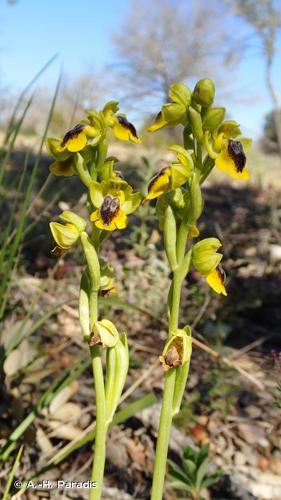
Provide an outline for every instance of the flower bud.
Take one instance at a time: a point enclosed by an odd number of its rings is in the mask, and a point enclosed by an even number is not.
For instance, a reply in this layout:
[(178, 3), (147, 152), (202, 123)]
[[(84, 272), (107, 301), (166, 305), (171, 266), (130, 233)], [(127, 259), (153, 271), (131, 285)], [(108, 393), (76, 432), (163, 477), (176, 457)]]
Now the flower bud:
[(195, 268), (204, 276), (206, 276), (210, 273), (217, 267), (223, 256), (223, 255), (216, 252), (222, 245), (220, 241), (216, 238), (206, 238), (195, 244), (192, 249), (192, 262)]
[(203, 128), (206, 130), (212, 130), (218, 127), (222, 122), (224, 118), (225, 114), (225, 108), (219, 107), (215, 108), (208, 108), (204, 116), (203, 121)]
[(93, 329), (92, 327), (93, 334), (90, 341), (90, 346), (92, 347), (97, 345), (101, 345), (103, 347), (114, 347), (117, 343), (119, 338), (119, 334), (114, 324), (110, 321), (106, 319), (102, 319), (104, 320), (96, 321), (93, 325)]
[(195, 86), (194, 90), (192, 94), (193, 99), (199, 104), (205, 107), (210, 106), (211, 106), (214, 100), (215, 94), (215, 86), (213, 81), (209, 79), (205, 78), (198, 81)]
[(203, 132), (202, 121), (200, 113), (192, 107), (188, 107), (188, 115), (193, 134), (196, 139), (201, 143), (203, 142), (204, 134)]
[(177, 228), (176, 219), (172, 209), (169, 205), (165, 211), (163, 232), (164, 238), (164, 244), (165, 250), (171, 270), (174, 271), (178, 267), (176, 252)]

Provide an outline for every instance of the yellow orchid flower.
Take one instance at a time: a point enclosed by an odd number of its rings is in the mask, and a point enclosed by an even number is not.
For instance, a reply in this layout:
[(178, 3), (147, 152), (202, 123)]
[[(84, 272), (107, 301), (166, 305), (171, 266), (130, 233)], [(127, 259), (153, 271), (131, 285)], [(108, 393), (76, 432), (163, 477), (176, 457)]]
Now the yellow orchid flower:
[(85, 220), (81, 217), (74, 213), (70, 211), (65, 211), (60, 214), (60, 218), (66, 222), (66, 224), (62, 224), (57, 222), (52, 222), (49, 224), (54, 239), (57, 245), (52, 252), (57, 256), (62, 255), (68, 251), (71, 247), (75, 245), (79, 238), (81, 233), (85, 230), (86, 224)]
[(223, 255), (217, 251), (221, 246), (221, 242), (216, 238), (207, 238), (200, 241), (193, 246), (192, 251), (192, 261), (195, 268), (206, 280), (208, 284), (216, 293), (225, 295), (226, 297), (227, 293), (224, 285), (225, 283), (225, 274), (221, 266), (219, 265)]
[(67, 150), (70, 152), (78, 152), (82, 150), (86, 146), (87, 142), (87, 136), (85, 132), (85, 125), (81, 123), (76, 125), (65, 134), (61, 143), (57, 148), (57, 151), (60, 152)]
[(169, 92), (169, 96), (170, 102), (162, 106), (161, 110), (156, 116), (153, 124), (148, 128), (148, 132), (154, 132), (162, 128), (167, 127), (172, 127), (181, 123), (183, 123), (185, 114), (188, 107), (190, 103), (191, 95), (190, 91), (186, 85), (179, 83), (173, 83), (170, 87)]
[(102, 230), (109, 231), (113, 231), (117, 229), (125, 229), (128, 224), (128, 219), (127, 215), (135, 211), (141, 202), (141, 193), (133, 193), (133, 189), (124, 181), (120, 179), (114, 179), (110, 181), (102, 181), (100, 184), (96, 182), (91, 183), (90, 188), (90, 195), (92, 202), (96, 209), (90, 216), (90, 220), (95, 223), (96, 227)]
[(228, 173), (233, 179), (247, 181), (250, 177), (250, 173), (246, 165), (246, 156), (243, 147), (243, 143), (238, 140), (228, 139), (225, 143), (223, 148), (216, 158), (215, 161), (216, 166), (223, 172)]
[(121, 115), (117, 115), (116, 118), (115, 122), (113, 126), (113, 132), (115, 136), (118, 140), (126, 141), (130, 141), (136, 143), (140, 143), (141, 141), (137, 134), (137, 132), (133, 124), (129, 122), (125, 116)]
[(193, 166), (193, 161), (188, 151), (178, 145), (174, 145), (169, 148), (169, 150), (176, 154), (177, 160), (176, 162), (172, 162), (170, 166), (162, 168), (150, 181), (148, 187), (148, 193), (145, 200), (151, 200), (159, 197), (166, 192), (177, 188), (183, 185), (192, 174)]

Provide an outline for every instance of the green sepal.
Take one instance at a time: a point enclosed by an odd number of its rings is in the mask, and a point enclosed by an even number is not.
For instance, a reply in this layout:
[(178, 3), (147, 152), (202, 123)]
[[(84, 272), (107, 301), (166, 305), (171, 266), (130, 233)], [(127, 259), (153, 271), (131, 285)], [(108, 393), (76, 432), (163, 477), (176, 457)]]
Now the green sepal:
[(47, 138), (45, 142), (45, 144), (48, 154), (53, 158), (58, 161), (62, 162), (68, 159), (72, 154), (67, 150), (59, 152), (57, 149), (61, 144), (61, 140), (54, 138)]
[(52, 222), (49, 224), (52, 235), (55, 241), (60, 248), (66, 250), (70, 249), (79, 239), (79, 230), (73, 224), (69, 224), (65, 225), (57, 222)]
[(161, 111), (163, 118), (170, 126), (173, 122), (173, 124), (180, 123), (186, 110), (184, 106), (182, 104), (174, 103), (168, 103), (163, 106)]
[(204, 276), (206, 276), (210, 273), (217, 267), (221, 260), (223, 256), (221, 253), (217, 253), (217, 251), (222, 245), (220, 241), (216, 238), (205, 238), (194, 245), (192, 249), (192, 263), (198, 272)]
[(139, 206), (142, 200), (142, 194), (138, 192), (137, 192), (129, 195), (125, 200), (122, 205), (122, 208), (127, 215), (128, 215), (134, 212)]
[(203, 122), (203, 129), (206, 130), (213, 130), (217, 128), (223, 122), (225, 115), (226, 110), (222, 107), (214, 107), (212, 108), (208, 108), (205, 113), (204, 115)]
[(96, 345), (100, 345), (104, 348), (110, 348), (114, 347), (117, 343), (119, 338), (119, 334), (114, 324), (110, 321), (106, 319), (102, 319), (102, 320), (93, 322), (92, 331), (94, 335), (94, 339), (93, 336), (90, 344), (91, 346)]
[(191, 92), (190, 90), (185, 84), (181, 83), (174, 83), (170, 85), (169, 95), (170, 99), (174, 102), (182, 105), (186, 108), (189, 106), (191, 98)]
[(235, 138), (241, 134), (240, 126), (236, 121), (232, 120), (228, 120), (223, 122), (220, 126), (218, 130), (218, 134), (224, 133), (223, 134), (226, 139), (227, 138)]
[(71, 211), (65, 211), (61, 213), (59, 217), (63, 220), (74, 225), (77, 229), (80, 232), (84, 231), (86, 227), (86, 221), (80, 216)]
[(104, 199), (103, 188), (101, 184), (98, 182), (94, 181), (90, 183), (89, 188), (89, 192), (91, 201), (95, 208), (100, 208), (102, 204)]

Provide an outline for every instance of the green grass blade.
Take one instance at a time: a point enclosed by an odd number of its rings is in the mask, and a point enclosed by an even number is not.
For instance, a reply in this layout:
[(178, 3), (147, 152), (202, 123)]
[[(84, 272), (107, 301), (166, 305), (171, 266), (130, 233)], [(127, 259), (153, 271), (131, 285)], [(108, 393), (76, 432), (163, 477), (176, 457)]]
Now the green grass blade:
[(8, 482), (7, 482), (3, 497), (3, 500), (7, 500), (8, 498), (8, 496), (12, 483), (14, 477), (16, 472), (16, 469), (19, 463), (23, 449), (23, 445), (22, 445), (19, 450), (18, 452), (11, 471), (9, 475)]
[(43, 408), (49, 405), (55, 396), (75, 380), (80, 377), (83, 372), (90, 366), (91, 362), (90, 357), (85, 360), (85, 355), (80, 358), (74, 366), (60, 374), (44, 393), (30, 413), (25, 418), (13, 431), (5, 444), (0, 450), (0, 461), (6, 461), (14, 448), (15, 448), (19, 439), (32, 423), (37, 415), (39, 415)]
[[(38, 320), (34, 322), (29, 330), (27, 331), (24, 330), (23, 325), (26, 323), (21, 323), (20, 328), (16, 330), (16, 332), (10, 338), (8, 343), (5, 348), (5, 357), (7, 357), (10, 352), (17, 347), (22, 340), (30, 336), (46, 322), (46, 321), (60, 310), (62, 306), (70, 301), (65, 301), (60, 303), (55, 306), (38, 318)], [(24, 334), (23, 336), (21, 335), (22, 331)]]
[(52, 58), (47, 61), (47, 62), (37, 73), (26, 86), (23, 90), (19, 96), (17, 101), (15, 105), (10, 119), (7, 128), (6, 134), (4, 140), (4, 144), (7, 144), (8, 141), (12, 131), (14, 127), (14, 125), (18, 111), (23, 100), (25, 96), (40, 77), (53, 62), (57, 59), (58, 55), (56, 53)]
[[(33, 168), (21, 210), (20, 217), (18, 225), (14, 239), (11, 247), (8, 262), (8, 269), (11, 271), (20, 244), (24, 228), (28, 207), (31, 200), (34, 183), (35, 179), (40, 163), (42, 153), (42, 149), (45, 141), (52, 116), (57, 98), (61, 80), (61, 74), (58, 79), (56, 87), (47, 119), (45, 128), (36, 159)], [(5, 310), (8, 298), (9, 287), (7, 285), (9, 278), (10, 274), (7, 273), (5, 278), (2, 283), (0, 289), (0, 297), (2, 297), (2, 303), (0, 309), (0, 319), (3, 317)]]
[[(157, 399), (154, 393), (151, 393), (144, 396), (129, 404), (124, 408), (116, 412), (110, 425), (110, 427), (122, 423), (144, 409), (149, 407), (156, 403)], [(77, 449), (89, 442), (94, 440), (95, 434), (95, 430), (89, 432), (79, 440), (74, 443), (70, 443), (63, 449), (58, 452), (48, 463), (48, 465), (57, 465), (61, 462)]]
[(22, 124), (29, 109), (32, 103), (33, 97), (34, 96), (31, 96), (27, 103), (19, 120), (14, 130), (11, 141), (10, 141), (6, 152), (0, 167), (0, 186), (3, 185), (5, 172), (6, 167), (10, 159), (12, 151), (13, 151), (15, 142), (21, 128)]

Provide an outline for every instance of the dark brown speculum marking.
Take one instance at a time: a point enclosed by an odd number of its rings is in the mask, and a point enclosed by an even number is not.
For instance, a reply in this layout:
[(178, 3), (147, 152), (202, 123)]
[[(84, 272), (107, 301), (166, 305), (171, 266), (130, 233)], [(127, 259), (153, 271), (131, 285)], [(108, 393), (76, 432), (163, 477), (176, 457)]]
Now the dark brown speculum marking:
[(138, 139), (137, 131), (136, 130), (133, 124), (128, 121), (125, 117), (118, 115), (117, 117), (119, 124), (130, 131), (134, 137)]
[(149, 193), (155, 183), (158, 179), (160, 177), (164, 174), (168, 167), (165, 167), (161, 169), (157, 174), (153, 176), (148, 185), (148, 191)]
[(246, 164), (246, 157), (241, 142), (232, 140), (230, 139), (228, 142), (228, 153), (235, 164), (237, 172), (242, 172)]
[(72, 139), (78, 135), (82, 132), (85, 126), (82, 124), (78, 124), (75, 126), (66, 133), (61, 144), (62, 147), (66, 144), (68, 140)]
[(105, 225), (109, 225), (117, 214), (120, 208), (120, 202), (118, 197), (114, 198), (108, 195), (104, 198), (104, 200), (100, 210), (100, 214), (103, 222)]

